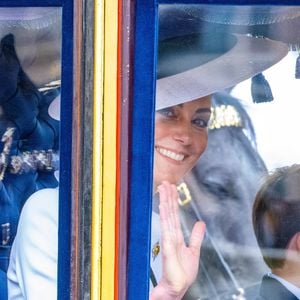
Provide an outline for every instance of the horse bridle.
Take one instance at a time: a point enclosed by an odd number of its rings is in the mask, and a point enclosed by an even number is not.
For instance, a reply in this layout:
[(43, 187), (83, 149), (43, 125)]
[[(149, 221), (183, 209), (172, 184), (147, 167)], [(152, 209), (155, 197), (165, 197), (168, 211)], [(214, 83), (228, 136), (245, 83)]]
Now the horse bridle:
[[(219, 264), (221, 267), (220, 272), (228, 282), (231, 282), (233, 287), (233, 292), (229, 295), (229, 299), (242, 300), (246, 299), (244, 295), (245, 293), (244, 289), (239, 284), (237, 279), (231, 270), (223, 255), (214, 241), (207, 228), (206, 229), (205, 237), (202, 246), (202, 251), (207, 247), (212, 251), (214, 256), (218, 258)], [(185, 182), (183, 182), (177, 186), (179, 197), (179, 203), (181, 208), (181, 212), (183, 216), (187, 214), (192, 212), (197, 220), (202, 220), (201, 214), (195, 204), (189, 191), (188, 187)], [(200, 258), (200, 267), (209, 282), (215, 296), (219, 298), (217, 290), (215, 287), (214, 278), (212, 278), (207, 269), (205, 260)]]

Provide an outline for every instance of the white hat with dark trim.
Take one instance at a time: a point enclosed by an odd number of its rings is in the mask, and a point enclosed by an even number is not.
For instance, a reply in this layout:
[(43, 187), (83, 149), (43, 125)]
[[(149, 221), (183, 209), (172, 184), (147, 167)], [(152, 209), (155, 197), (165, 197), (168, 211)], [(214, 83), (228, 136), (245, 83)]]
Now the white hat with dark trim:
[[(242, 81), (252, 77), (252, 94), (254, 102), (264, 102), (272, 100), (272, 94), (261, 72), (280, 61), (290, 50), (300, 49), (300, 6), (241, 5), (181, 4), (165, 4), (159, 6), (159, 43), (156, 94), (156, 110), (162, 108), (193, 100), (233, 86)], [(296, 66), (296, 78), (300, 78), (300, 54)]]
[(279, 61), (288, 53), (288, 49), (287, 45), (281, 42), (275, 41), (269, 39), (236, 34), (221, 34), (214, 33), (210, 34), (192, 34), (170, 38), (159, 42), (157, 71), (156, 94), (156, 110), (175, 105), (191, 101), (231, 87), (242, 81), (255, 76)]

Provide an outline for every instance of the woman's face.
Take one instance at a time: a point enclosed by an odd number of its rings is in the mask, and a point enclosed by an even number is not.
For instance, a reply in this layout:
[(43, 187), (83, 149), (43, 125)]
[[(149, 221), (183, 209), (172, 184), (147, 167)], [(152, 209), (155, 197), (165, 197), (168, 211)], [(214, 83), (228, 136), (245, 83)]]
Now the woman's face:
[(156, 112), (155, 131), (154, 160), (154, 190), (164, 180), (168, 181), (171, 183), (177, 183), (195, 164), (198, 159), (205, 149), (207, 142), (207, 128), (210, 116), (210, 108), (211, 106), (210, 95), (190, 102), (163, 109)]

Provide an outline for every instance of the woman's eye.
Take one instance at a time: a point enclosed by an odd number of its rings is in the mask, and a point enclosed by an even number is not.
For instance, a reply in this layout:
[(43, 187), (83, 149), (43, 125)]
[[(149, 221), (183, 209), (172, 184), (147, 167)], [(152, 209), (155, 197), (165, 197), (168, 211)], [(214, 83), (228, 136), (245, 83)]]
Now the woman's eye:
[(200, 118), (197, 118), (193, 120), (193, 124), (198, 127), (201, 128), (206, 128), (208, 125), (208, 120)]
[(176, 115), (173, 109), (171, 108), (167, 108), (165, 109), (164, 109), (157, 111), (160, 115), (163, 115), (164, 117), (171, 118), (175, 117)]

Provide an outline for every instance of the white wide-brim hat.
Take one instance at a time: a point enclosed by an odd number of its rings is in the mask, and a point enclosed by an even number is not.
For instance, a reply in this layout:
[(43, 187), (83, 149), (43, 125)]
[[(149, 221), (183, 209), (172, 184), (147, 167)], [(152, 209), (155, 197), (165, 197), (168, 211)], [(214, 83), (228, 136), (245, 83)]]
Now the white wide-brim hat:
[(191, 34), (170, 38), (159, 42), (156, 89), (156, 110), (176, 105), (198, 99), (233, 86), (240, 82), (256, 75), (278, 62), (288, 53), (288, 49), (287, 45), (281, 42), (275, 41), (269, 39), (237, 34), (218, 35), (216, 32), (209, 34)]
[(22, 68), (29, 77), (36, 87), (41, 87), (52, 81), (60, 79), (61, 75), (61, 8), (57, 7), (14, 7), (7, 8), (2, 7), (0, 10), (0, 40), (8, 34), (13, 34), (15, 49)]

